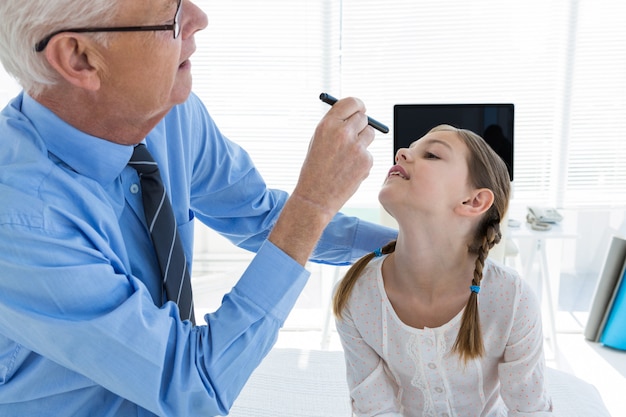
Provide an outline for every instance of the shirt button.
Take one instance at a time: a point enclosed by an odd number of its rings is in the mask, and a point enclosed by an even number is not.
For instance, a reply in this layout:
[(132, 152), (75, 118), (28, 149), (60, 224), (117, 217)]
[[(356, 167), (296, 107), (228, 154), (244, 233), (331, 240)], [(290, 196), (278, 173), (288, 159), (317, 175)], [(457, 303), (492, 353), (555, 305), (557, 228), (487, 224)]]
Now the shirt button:
[(426, 339), (425, 344), (430, 347), (433, 346), (433, 341), (430, 339)]
[(428, 366), (429, 368), (434, 370), (435, 368), (436, 370), (437, 366), (436, 364), (431, 362), (431, 363), (428, 364)]
[(138, 193), (140, 189), (138, 184), (132, 184), (130, 187), (130, 191), (132, 194), (136, 194)]
[(436, 387), (434, 390), (436, 391), (434, 392), (441, 393), (443, 392), (443, 389), (440, 387)]

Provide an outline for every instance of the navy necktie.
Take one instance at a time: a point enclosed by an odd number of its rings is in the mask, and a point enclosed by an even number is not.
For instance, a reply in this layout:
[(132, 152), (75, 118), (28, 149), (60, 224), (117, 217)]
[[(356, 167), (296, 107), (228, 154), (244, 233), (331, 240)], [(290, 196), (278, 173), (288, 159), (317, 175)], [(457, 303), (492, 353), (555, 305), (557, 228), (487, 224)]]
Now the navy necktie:
[(179, 307), (181, 319), (188, 319), (195, 324), (191, 283), (190, 277), (181, 241), (177, 231), (176, 223), (170, 201), (166, 194), (157, 165), (144, 144), (138, 144), (135, 148), (129, 164), (139, 173), (145, 217), (156, 253), (161, 271), (167, 299), (175, 302)]

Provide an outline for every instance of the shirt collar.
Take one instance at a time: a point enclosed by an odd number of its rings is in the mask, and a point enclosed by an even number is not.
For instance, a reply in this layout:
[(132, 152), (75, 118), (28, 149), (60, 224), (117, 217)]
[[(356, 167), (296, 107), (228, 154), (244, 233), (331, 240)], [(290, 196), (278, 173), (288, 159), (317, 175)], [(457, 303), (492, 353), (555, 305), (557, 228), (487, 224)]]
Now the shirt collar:
[(133, 150), (132, 146), (122, 145), (89, 135), (75, 128), (64, 121), (47, 108), (39, 103), (27, 94), (24, 94), (22, 112), (29, 118), (50, 152), (74, 170), (80, 174), (93, 179), (103, 185), (107, 185), (120, 175), (130, 159)]

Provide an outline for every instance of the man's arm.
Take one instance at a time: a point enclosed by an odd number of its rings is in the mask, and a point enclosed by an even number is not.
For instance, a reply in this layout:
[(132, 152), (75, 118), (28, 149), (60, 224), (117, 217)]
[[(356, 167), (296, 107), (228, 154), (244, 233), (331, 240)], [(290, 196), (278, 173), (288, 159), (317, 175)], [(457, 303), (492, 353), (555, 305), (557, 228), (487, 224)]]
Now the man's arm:
[[(147, 270), (138, 266), (136, 275), (130, 264), (131, 258), (143, 262), (150, 261), (128, 253), (128, 244), (118, 225), (118, 202), (124, 201), (123, 188), (112, 187), (110, 197), (97, 184), (70, 171), (64, 164), (52, 165), (44, 152), (35, 159), (32, 151), (20, 156), (29, 164), (9, 164), (3, 190), (4, 203), (0, 214), (0, 263), (3, 273), (0, 297), (0, 345), (9, 346), (20, 354), (9, 353), (5, 358), (13, 357), (7, 381), (1, 386), (0, 410), (42, 409), (56, 401), (66, 410), (98, 404), (97, 399), (118, 397), (98, 406), (100, 410), (129, 409), (132, 403), (160, 415), (217, 414), (226, 412), (250, 374), (269, 350), (308, 277), (303, 267), (326, 225), (367, 174), (372, 160), (365, 149), (373, 138), (373, 131), (359, 139), (358, 135), (368, 122), (363, 114), (357, 114), (344, 128), (341, 120), (323, 120), (315, 136), (294, 196), (285, 206), (271, 239), (258, 247), (258, 254), (231, 293), (226, 295), (220, 309), (206, 318), (207, 325), (194, 327), (180, 321), (173, 302), (157, 308), (139, 276)], [(27, 150), (29, 141), (39, 141), (37, 134), (23, 135), (16, 131), (15, 138)], [(33, 180), (34, 175), (41, 179), (36, 188), (12, 183), (19, 178)], [(21, 387), (28, 387), (32, 394), (29, 398)], [(32, 149), (44, 148), (39, 144)]]

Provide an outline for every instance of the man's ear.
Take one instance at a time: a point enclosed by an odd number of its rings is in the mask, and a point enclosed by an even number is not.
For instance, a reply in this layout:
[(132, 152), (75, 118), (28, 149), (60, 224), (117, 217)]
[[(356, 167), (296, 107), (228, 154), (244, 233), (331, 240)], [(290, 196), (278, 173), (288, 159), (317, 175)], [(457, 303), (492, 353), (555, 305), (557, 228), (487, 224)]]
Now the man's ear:
[(474, 190), (469, 197), (458, 206), (458, 213), (467, 216), (474, 216), (479, 215), (487, 211), (492, 206), (494, 199), (494, 193), (489, 189), (483, 188)]
[(95, 91), (100, 88), (100, 70), (96, 65), (103, 60), (95, 58), (99, 56), (88, 38), (79, 34), (69, 32), (55, 35), (48, 44), (44, 52), (49, 63), (57, 72), (61, 77), (71, 84), (88, 90)]

